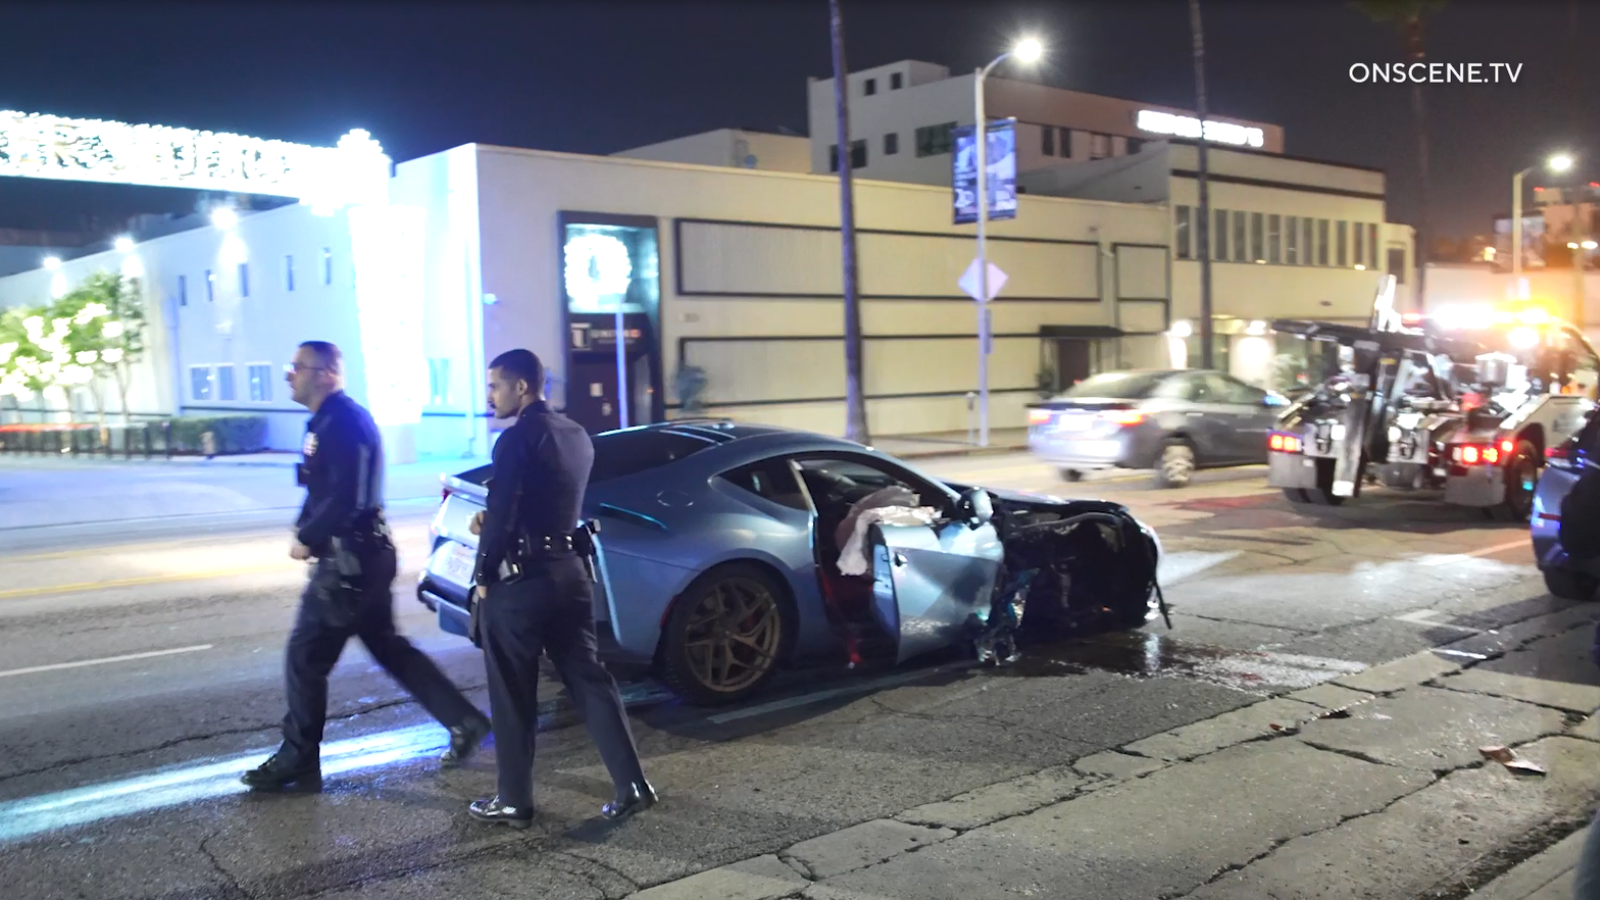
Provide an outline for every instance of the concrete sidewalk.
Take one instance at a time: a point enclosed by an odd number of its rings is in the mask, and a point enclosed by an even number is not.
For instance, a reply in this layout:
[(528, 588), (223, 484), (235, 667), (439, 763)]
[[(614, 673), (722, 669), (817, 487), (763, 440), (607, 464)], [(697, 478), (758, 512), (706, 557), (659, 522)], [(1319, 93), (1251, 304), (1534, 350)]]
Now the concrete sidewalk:
[(1571, 835), (1554, 846), (1521, 864), (1469, 896), (1477, 900), (1590, 900), (1590, 898), (1575, 898), (1574, 891), (1575, 870), (1590, 829), (1586, 827)]
[[(1600, 687), (1507, 674), (1488, 662), (1462, 668), (1463, 658), (1423, 652), (1107, 751), (795, 844), (777, 851), (631, 893), (632, 900), (959, 900), (975, 897), (1130, 898), (1407, 898), (1462, 895), (1510, 868), (1481, 895), (1498, 900), (1557, 900), (1581, 837), (1570, 838), (1513, 870), (1511, 864), (1592, 814), (1600, 779), (1595, 713)], [(1543, 775), (1521, 775), (1481, 757), (1479, 747), (1502, 744), (1545, 769)], [(1582, 633), (1558, 613), (1546, 623), (1555, 634)]]

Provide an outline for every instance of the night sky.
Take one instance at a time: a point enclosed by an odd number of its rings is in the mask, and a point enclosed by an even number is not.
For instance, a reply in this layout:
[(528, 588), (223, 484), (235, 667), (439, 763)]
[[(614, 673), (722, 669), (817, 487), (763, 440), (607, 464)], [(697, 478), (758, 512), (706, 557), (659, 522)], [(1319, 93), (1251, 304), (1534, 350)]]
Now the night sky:
[[(0, 108), (193, 127), (328, 146), (350, 128), (366, 127), (398, 161), (470, 142), (600, 154), (725, 126), (805, 129), (806, 77), (830, 75), (827, 0), (469, 3), (249, 3), (12, 3), (0, 3)], [(1583, 181), (1600, 177), (1600, 69), (1592, 59), (1600, 34), (1600, 8), (1573, 0), (1453, 1), (1427, 27), (1431, 61), (1525, 64), (1518, 84), (1428, 86), (1436, 232), (1463, 236), (1487, 232), (1491, 215), (1509, 210), (1511, 173), (1557, 148), (1577, 151)], [(1212, 112), (1283, 125), (1290, 153), (1387, 169), (1393, 221), (1416, 222), (1418, 193), (1409, 86), (1352, 84), (1351, 63), (1399, 61), (1401, 38), (1344, 3), (1203, 0)], [(1032, 76), (1054, 85), (1192, 109), (1194, 91), (1187, 3), (1177, 0), (1053, 3), (844, 0), (848, 62), (858, 69), (912, 57), (967, 72), (1000, 52), (1014, 35), (1035, 31), (1048, 46), (1046, 63)], [(132, 212), (181, 210), (195, 198), (169, 190), (74, 186), (0, 178), (0, 226), (74, 229), (86, 211), (112, 222)]]

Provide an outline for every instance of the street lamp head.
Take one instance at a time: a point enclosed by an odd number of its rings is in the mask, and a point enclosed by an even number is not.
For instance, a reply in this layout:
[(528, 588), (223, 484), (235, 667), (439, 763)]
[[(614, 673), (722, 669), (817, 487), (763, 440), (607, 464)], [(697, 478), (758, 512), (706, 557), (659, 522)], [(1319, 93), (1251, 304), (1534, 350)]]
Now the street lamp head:
[(129, 253), (133, 251), (135, 246), (134, 240), (129, 236), (124, 235), (116, 238), (114, 244), (114, 248), (117, 252), (124, 253)]
[(238, 223), (238, 215), (234, 209), (227, 207), (216, 207), (211, 214), (212, 224), (217, 228), (223, 230), (232, 230)]
[(1043, 50), (1042, 44), (1038, 39), (1030, 37), (1019, 40), (1011, 52), (1020, 62), (1032, 64), (1042, 58)]
[(1564, 172), (1571, 168), (1573, 164), (1573, 160), (1571, 156), (1567, 154), (1558, 154), (1548, 159), (1548, 168), (1554, 172)]

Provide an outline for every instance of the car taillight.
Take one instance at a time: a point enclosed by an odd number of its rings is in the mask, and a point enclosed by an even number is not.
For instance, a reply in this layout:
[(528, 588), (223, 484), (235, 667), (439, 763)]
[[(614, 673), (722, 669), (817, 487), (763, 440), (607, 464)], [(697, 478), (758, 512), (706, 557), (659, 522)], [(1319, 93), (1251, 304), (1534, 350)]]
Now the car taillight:
[(1499, 463), (1501, 456), (1500, 448), (1496, 446), (1481, 447), (1472, 445), (1460, 447), (1458, 457), (1462, 464), (1469, 466), (1481, 464), (1495, 465)]
[(1558, 445), (1547, 448), (1545, 452), (1547, 458), (1564, 460), (1569, 458), (1569, 454), (1566, 448)]
[(1133, 410), (1112, 410), (1101, 412), (1101, 418), (1110, 423), (1121, 426), (1134, 426), (1140, 424), (1143, 420), (1143, 413)]
[(1297, 453), (1301, 452), (1301, 442), (1298, 436), (1278, 433), (1273, 433), (1269, 439), (1269, 448), (1274, 451)]
[(1030, 410), (1029, 415), (1029, 425), (1040, 425), (1048, 423), (1050, 421), (1052, 414), (1049, 410)]
[(1511, 454), (1514, 448), (1514, 442), (1510, 440), (1502, 440), (1499, 445), (1499, 449), (1502, 454)]

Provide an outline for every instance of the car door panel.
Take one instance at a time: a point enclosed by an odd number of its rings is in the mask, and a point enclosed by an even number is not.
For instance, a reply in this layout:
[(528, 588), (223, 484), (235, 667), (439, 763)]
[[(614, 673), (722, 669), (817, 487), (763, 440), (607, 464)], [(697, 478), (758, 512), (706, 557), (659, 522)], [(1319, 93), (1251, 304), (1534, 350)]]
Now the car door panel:
[(993, 526), (987, 523), (975, 529), (960, 520), (929, 525), (874, 525), (872, 540), (873, 608), (879, 624), (896, 645), (898, 662), (960, 642), (970, 622), (987, 614), (1004, 549)]

